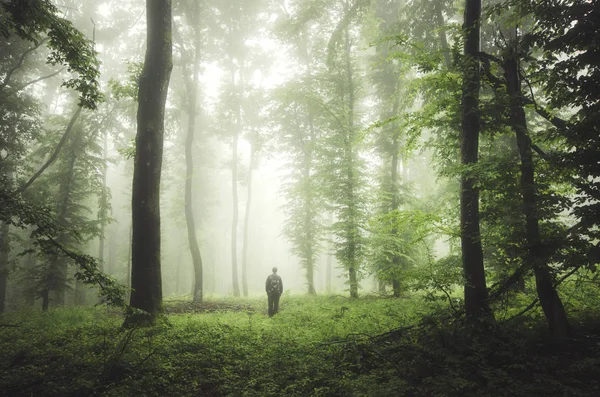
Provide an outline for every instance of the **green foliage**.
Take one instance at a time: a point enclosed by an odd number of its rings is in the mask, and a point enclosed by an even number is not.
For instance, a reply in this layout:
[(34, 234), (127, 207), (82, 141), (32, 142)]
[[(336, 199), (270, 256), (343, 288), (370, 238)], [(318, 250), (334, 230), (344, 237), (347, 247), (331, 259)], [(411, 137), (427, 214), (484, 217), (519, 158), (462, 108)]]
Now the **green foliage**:
[(69, 235), (74, 241), (81, 241), (81, 237), (76, 230), (69, 230), (57, 222), (53, 211), (46, 207), (33, 205), (26, 202), (20, 197), (13, 197), (10, 193), (0, 188), (0, 205), (5, 209), (0, 215), (3, 216), (0, 220), (19, 228), (33, 227), (32, 238), (38, 250), (48, 255), (57, 255), (67, 258), (77, 264), (79, 268), (75, 273), (75, 278), (82, 281), (86, 284), (99, 287), (99, 296), (102, 302), (116, 306), (123, 307), (126, 288), (119, 284), (111, 277), (100, 272), (97, 260), (91, 256), (83, 254), (73, 249), (64, 246), (55, 239), (60, 235)]
[(0, 15), (1, 35), (7, 38), (13, 33), (24, 39), (37, 44), (44, 35), (48, 37), (47, 45), (51, 51), (46, 62), (52, 65), (60, 64), (67, 65), (68, 71), (78, 75), (67, 80), (62, 85), (74, 89), (80, 94), (79, 102), (80, 106), (90, 109), (95, 109), (98, 103), (102, 98), (99, 88), (99, 66), (94, 48), (93, 43), (74, 27), (70, 21), (58, 16), (59, 11), (51, 1), (41, 0), (35, 2), (13, 0), (2, 3), (2, 10)]
[(582, 314), (578, 337), (563, 345), (549, 344), (539, 332), (537, 320), (527, 324), (513, 320), (483, 335), (473, 333), (459, 322), (449, 323), (445, 312), (436, 313), (434, 307), (418, 299), (381, 299), (366, 297), (360, 300), (329, 296), (317, 297), (283, 296), (281, 313), (270, 319), (266, 313), (266, 298), (245, 300), (246, 310), (222, 310), (208, 313), (171, 315), (154, 327), (122, 329), (120, 315), (102, 308), (52, 310), (46, 313), (34, 312), (8, 313), (2, 316), (0, 343), (0, 395), (23, 396), (34, 394), (40, 396), (69, 395), (105, 396), (141, 395), (148, 396), (176, 395), (181, 396), (379, 396), (400, 395), (425, 396), (509, 396), (556, 395), (589, 396), (599, 391), (597, 332), (593, 331), (593, 318)]

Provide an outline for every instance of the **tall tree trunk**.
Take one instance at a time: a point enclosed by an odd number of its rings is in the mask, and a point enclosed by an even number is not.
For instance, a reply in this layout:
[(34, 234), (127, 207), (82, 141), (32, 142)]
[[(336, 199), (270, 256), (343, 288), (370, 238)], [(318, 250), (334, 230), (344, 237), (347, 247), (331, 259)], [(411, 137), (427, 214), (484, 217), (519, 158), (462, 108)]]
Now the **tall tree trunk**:
[[(390, 179), (391, 196), (392, 198), (390, 209), (392, 211), (399, 210), (400, 202), (398, 195), (398, 177), (399, 155), (399, 133), (396, 128), (393, 135), (392, 146), (391, 170)], [(392, 279), (392, 289), (394, 297), (400, 297), (401, 291), (400, 279), (397, 276)], [(392, 266), (396, 272), (401, 265), (401, 257), (396, 253), (392, 259)], [(396, 97), (390, 117), (395, 117), (398, 112), (399, 106), (399, 101)], [(399, 232), (395, 227), (391, 232), (395, 239), (401, 239)]]
[(357, 256), (357, 251), (359, 243), (358, 238), (359, 233), (357, 222), (357, 209), (353, 199), (356, 193), (355, 189), (354, 150), (353, 152), (354, 136), (354, 108), (355, 104), (353, 75), (352, 70), (350, 48), (350, 35), (347, 27), (344, 32), (345, 36), (345, 55), (348, 91), (348, 128), (346, 141), (347, 171), (347, 175), (349, 187), (349, 211), (352, 217), (351, 222), (347, 227), (351, 229), (349, 235), (350, 239), (349, 244), (349, 256), (350, 260), (349, 267), (349, 274), (350, 294), (351, 298), (358, 298), (358, 270), (359, 262)]
[[(242, 71), (240, 67), (240, 85), (238, 88), (238, 93), (236, 109), (236, 123), (233, 134), (232, 151), (232, 199), (233, 213), (231, 231), (231, 250), (232, 272), (232, 278), (233, 292), (235, 297), (239, 297), (240, 293), (237, 263), (237, 229), (239, 213), (238, 206), (238, 166), (237, 162), (238, 158), (238, 142), (241, 131), (241, 104), (242, 90), (241, 81)], [(232, 83), (235, 87), (235, 66), (232, 59), (231, 63)]]
[(100, 223), (99, 250), (98, 254), (99, 268), (100, 272), (106, 272), (106, 267), (104, 261), (105, 244), (106, 236), (105, 236), (107, 208), (107, 173), (108, 131), (106, 131), (103, 140), (103, 156), (102, 179), (102, 198), (100, 204), (99, 218)]
[(160, 183), (162, 162), (165, 106), (172, 66), (172, 33), (171, 0), (146, 0), (147, 29), (147, 46), (143, 70), (139, 80), (136, 147), (132, 193), (132, 221), (133, 225), (132, 248), (132, 267), (131, 278), (133, 290), (131, 294), (130, 305), (135, 309), (144, 310), (144, 314), (129, 314), (124, 322), (124, 326), (153, 324), (162, 310), (161, 249), (160, 226)]
[(313, 193), (311, 177), (313, 143), (315, 142), (315, 137), (313, 115), (309, 112), (308, 118), (309, 126), (309, 143), (304, 146), (304, 159), (303, 180), (307, 189), (305, 193), (304, 202), (305, 207), (304, 212), (305, 217), (304, 222), (304, 228), (306, 235), (306, 249), (305, 253), (306, 259), (306, 273), (308, 292), (311, 295), (316, 295), (314, 284), (315, 259), (314, 241), (315, 237), (313, 232), (314, 228)]
[(244, 297), (248, 297), (247, 265), (248, 238), (249, 236), (249, 224), (252, 193), (252, 182), (253, 170), (256, 165), (256, 142), (250, 142), (251, 145), (250, 150), (250, 160), (247, 178), (247, 198), (244, 219), (244, 229), (242, 257), (242, 288)]
[[(192, 259), (194, 271), (193, 298), (194, 303), (203, 301), (203, 268), (202, 259), (196, 235), (196, 229), (192, 204), (193, 204), (192, 192), (194, 171), (193, 160), (193, 155), (194, 137), (196, 126), (198, 79), (201, 58), (200, 56), (201, 34), (200, 27), (194, 25), (195, 35), (195, 52), (193, 66), (193, 76), (191, 82), (187, 76), (188, 98), (189, 98), (188, 113), (188, 123), (185, 152), (186, 164), (185, 201), (185, 215), (187, 228), (188, 242)], [(194, 2), (194, 15), (198, 16), (198, 2)], [(197, 20), (196, 17), (191, 20)]]
[[(393, 145), (394, 151), (392, 155), (391, 168), (391, 181), (392, 195), (391, 212), (399, 209), (399, 201), (397, 188), (398, 178), (398, 156), (399, 158), (398, 149), (398, 137), (396, 132), (393, 139)], [(400, 282), (398, 277), (394, 277), (392, 280), (393, 297), (400, 297), (401, 289)], [(401, 263), (399, 255), (395, 254), (392, 259), (392, 264), (395, 271), (400, 267)], [(399, 232), (395, 227), (392, 231), (392, 233), (395, 239), (400, 239)]]
[[(464, 291), (466, 316), (468, 320), (476, 321), (483, 318), (493, 319), (493, 315), (489, 307), (485, 273), (484, 269), (479, 220), (479, 192), (474, 178), (468, 170), (461, 177), (461, 193), (460, 197), (461, 215), (461, 242), (463, 271), (465, 280)], [(465, 62), (463, 76), (462, 111), (461, 163), (466, 167), (473, 167), (478, 162), (478, 149), (480, 128), (479, 101), (480, 80), (478, 55), (479, 51), (481, 4), (481, 0), (466, 0), (464, 21), (465, 41), (464, 46)]]
[(528, 262), (533, 268), (536, 281), (536, 290), (551, 332), (556, 338), (562, 338), (570, 335), (570, 326), (567, 315), (561, 300), (553, 284), (553, 278), (547, 263), (547, 257), (542, 242), (537, 211), (537, 204), (534, 166), (531, 146), (523, 104), (516, 47), (517, 41), (515, 37), (508, 55), (504, 62), (504, 67), (507, 84), (507, 90), (510, 100), (510, 118), (512, 127), (516, 135), (521, 162), (521, 184), (523, 203), (523, 209), (526, 220), (526, 237), (528, 248)]
[[(69, 161), (67, 175), (59, 190), (59, 198), (57, 216), (57, 222), (63, 226), (67, 226), (66, 221), (69, 216), (69, 202), (71, 197), (73, 182), (75, 175), (75, 165), (77, 158), (77, 153), (80, 149), (80, 140), (83, 132), (79, 129), (75, 134)], [(68, 271), (68, 263), (66, 259), (57, 254), (53, 254), (49, 260), (50, 277), (54, 282), (51, 281), (48, 289), (55, 292), (56, 296), (56, 303), (61, 306), (65, 304), (66, 296), (67, 279)], [(63, 235), (58, 237), (58, 242), (62, 244), (67, 244), (66, 236)]]

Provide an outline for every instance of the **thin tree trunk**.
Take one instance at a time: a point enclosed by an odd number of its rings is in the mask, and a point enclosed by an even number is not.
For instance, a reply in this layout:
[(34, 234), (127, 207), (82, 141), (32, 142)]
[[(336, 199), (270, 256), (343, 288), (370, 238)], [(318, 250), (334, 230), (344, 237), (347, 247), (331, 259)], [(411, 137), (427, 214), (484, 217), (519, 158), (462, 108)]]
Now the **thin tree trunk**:
[(76, 280), (75, 293), (75, 304), (78, 305), (85, 305), (86, 301), (86, 288), (85, 284), (81, 281), (80, 280)]
[(171, 0), (146, 0), (147, 31), (147, 47), (143, 70), (139, 80), (136, 146), (132, 194), (132, 221), (133, 225), (132, 248), (132, 268), (131, 277), (132, 291), (130, 301), (131, 308), (143, 310), (143, 314), (129, 314), (125, 320), (124, 326), (153, 324), (162, 310), (161, 249), (160, 220), (160, 185), (163, 149), (164, 123), (165, 106), (172, 66), (172, 33)]
[[(233, 213), (231, 231), (231, 251), (233, 292), (235, 297), (239, 297), (240, 293), (237, 264), (237, 229), (239, 213), (238, 206), (238, 191), (237, 187), (238, 179), (238, 170), (237, 166), (238, 150), (238, 141), (241, 130), (241, 89), (242, 91), (241, 80), (242, 72), (240, 67), (240, 85), (238, 88), (238, 94), (236, 108), (236, 124), (233, 132), (232, 153), (232, 199)], [(232, 83), (235, 87), (235, 67), (232, 59), (231, 64)]]
[(100, 205), (101, 207), (99, 212), (100, 230), (98, 253), (99, 269), (102, 272), (106, 272), (104, 260), (105, 244), (106, 215), (107, 201), (107, 173), (108, 131), (106, 131), (103, 140), (103, 156), (102, 179), (102, 197)]
[[(534, 271), (537, 293), (551, 332), (556, 338), (564, 338), (570, 334), (570, 326), (567, 315), (561, 300), (553, 284), (553, 279), (548, 266), (539, 228), (535, 179), (535, 174), (532, 151), (522, 99), (521, 86), (517, 56), (514, 48), (504, 62), (504, 67), (511, 110), (510, 114), (511, 124), (516, 135), (521, 162), (521, 185), (523, 201), (523, 209), (526, 220), (526, 237), (528, 248), (528, 260)], [(513, 44), (516, 44), (516, 36)]]
[(252, 182), (253, 170), (255, 166), (256, 148), (254, 142), (251, 142), (250, 155), (250, 162), (247, 177), (247, 197), (244, 220), (244, 229), (242, 259), (242, 288), (244, 297), (248, 296), (247, 267), (248, 236), (250, 213), (252, 194)]
[[(332, 277), (333, 255), (333, 243), (332, 245), (333, 237), (333, 232), (330, 235), (330, 241), (329, 248), (327, 253), (326, 266), (326, 289), (328, 293), (332, 293)], [(333, 225), (333, 212), (329, 212), (329, 226)]]
[[(30, 307), (34, 307), (36, 297), (35, 293), (28, 288), (26, 288), (24, 294), (24, 300), (26, 305)], [(34, 272), (35, 262), (35, 257), (31, 254), (29, 254), (24, 261), (24, 269), (26, 273)]]
[(47, 311), (49, 307), (49, 290), (46, 288), (41, 291), (42, 306), (42, 310), (44, 311)]
[[(188, 76), (187, 82), (189, 102), (188, 109), (188, 123), (185, 152), (186, 164), (185, 203), (185, 215), (187, 228), (188, 242), (192, 259), (194, 271), (193, 298), (194, 303), (203, 301), (203, 267), (201, 254), (196, 236), (196, 230), (193, 209), (193, 203), (192, 192), (194, 171), (193, 160), (193, 155), (194, 137), (196, 126), (196, 122), (198, 79), (201, 57), (200, 58), (201, 31), (198, 26), (194, 26), (195, 34), (195, 50), (192, 81), (190, 82)], [(194, 15), (198, 16), (198, 3), (194, 1)]]
[[(131, 288), (131, 284), (132, 262), (132, 247), (133, 227), (133, 223), (132, 225), (131, 223), (129, 232), (128, 249), (127, 264), (126, 285), (129, 288)], [(130, 291), (128, 291), (128, 299), (131, 296)]]
[(0, 313), (3, 313), (5, 310), (7, 289), (8, 271), (9, 251), (10, 247), (9, 240), (9, 223), (0, 222)]
[(308, 293), (315, 296), (316, 292), (314, 285), (314, 272), (315, 268), (314, 241), (314, 212), (312, 207), (313, 199), (313, 191), (310, 171), (312, 166), (312, 145), (315, 141), (313, 116), (309, 112), (309, 144), (304, 146), (304, 161), (303, 178), (305, 185), (308, 189), (305, 193), (304, 202), (305, 200), (305, 214), (304, 227), (306, 235), (306, 272)]
[[(75, 177), (75, 165), (77, 158), (77, 153), (80, 149), (80, 142), (82, 131), (80, 130), (76, 132), (71, 152), (71, 156), (69, 160), (68, 170), (66, 179), (62, 183), (59, 192), (59, 199), (57, 215), (57, 222), (65, 226), (66, 220), (69, 216), (69, 203), (71, 196), (73, 181)], [(51, 285), (49, 288), (50, 291), (54, 291), (56, 295), (56, 303), (61, 306), (65, 304), (68, 268), (68, 262), (57, 254), (53, 254), (50, 259), (50, 271), (53, 275), (56, 271), (56, 278), (52, 275), (53, 279), (56, 280), (56, 284)], [(60, 236), (58, 242), (66, 244), (66, 236)]]
[[(395, 211), (399, 209), (400, 202), (398, 195), (398, 176), (399, 154), (399, 132), (395, 131), (393, 136), (392, 145), (391, 173), (390, 177), (391, 179), (390, 183), (392, 199), (390, 211)], [(401, 291), (400, 279), (397, 276), (392, 279), (392, 289), (394, 297), (400, 297)], [(393, 255), (392, 262), (394, 271), (399, 271), (399, 267), (401, 266), (401, 258), (397, 253)], [(393, 117), (397, 114), (399, 106), (399, 100), (395, 99), (391, 117)], [(394, 228), (391, 232), (395, 239), (401, 239), (398, 229)]]
[(357, 275), (358, 261), (357, 255), (358, 241), (357, 213), (357, 209), (352, 198), (355, 196), (354, 175), (354, 155), (353, 151), (354, 131), (354, 86), (350, 54), (350, 37), (348, 27), (345, 30), (345, 46), (346, 68), (348, 87), (348, 135), (346, 141), (346, 146), (348, 181), (350, 189), (349, 194), (350, 201), (349, 206), (351, 217), (351, 225), (347, 226), (352, 229), (349, 234), (350, 235), (349, 248), (349, 255), (350, 261), (349, 268), (350, 298), (358, 298), (358, 279)]
[(448, 43), (446, 35), (445, 23), (442, 10), (442, 6), (441, 2), (435, 1), (433, 4), (437, 26), (438, 31), (438, 35), (440, 42), (446, 66), (448, 69), (451, 65), (450, 49)]
[[(460, 197), (461, 215), (461, 242), (463, 270), (465, 280), (464, 291), (466, 317), (474, 322), (481, 318), (492, 319), (493, 315), (487, 301), (488, 295), (484, 268), (479, 221), (479, 192), (474, 178), (467, 170), (461, 177), (461, 193)], [(473, 167), (478, 162), (478, 149), (480, 128), (479, 101), (480, 80), (478, 55), (479, 51), (481, 4), (481, 0), (466, 0), (464, 24), (463, 28), (466, 34), (464, 46), (465, 60), (463, 79), (461, 153), (461, 163), (466, 167)]]

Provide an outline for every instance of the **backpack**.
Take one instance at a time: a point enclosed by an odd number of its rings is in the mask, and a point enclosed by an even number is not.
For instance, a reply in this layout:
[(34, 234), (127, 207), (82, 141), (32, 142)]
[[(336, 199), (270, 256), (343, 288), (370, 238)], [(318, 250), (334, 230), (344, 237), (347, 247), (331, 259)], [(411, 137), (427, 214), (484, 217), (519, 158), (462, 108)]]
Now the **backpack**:
[(280, 287), (280, 281), (278, 277), (274, 277), (272, 276), (271, 275), (270, 280), (269, 292), (274, 293), (279, 293)]

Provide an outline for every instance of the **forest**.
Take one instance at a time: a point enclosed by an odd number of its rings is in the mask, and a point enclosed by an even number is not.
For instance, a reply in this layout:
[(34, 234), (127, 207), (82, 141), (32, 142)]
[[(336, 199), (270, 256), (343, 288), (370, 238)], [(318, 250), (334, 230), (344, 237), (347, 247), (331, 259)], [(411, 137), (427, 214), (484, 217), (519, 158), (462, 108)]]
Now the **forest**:
[(491, 396), (600, 396), (600, 49), (600, 0), (0, 0), (0, 396), (365, 396)]

